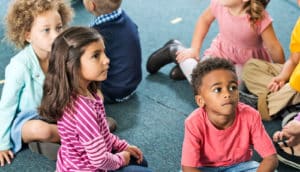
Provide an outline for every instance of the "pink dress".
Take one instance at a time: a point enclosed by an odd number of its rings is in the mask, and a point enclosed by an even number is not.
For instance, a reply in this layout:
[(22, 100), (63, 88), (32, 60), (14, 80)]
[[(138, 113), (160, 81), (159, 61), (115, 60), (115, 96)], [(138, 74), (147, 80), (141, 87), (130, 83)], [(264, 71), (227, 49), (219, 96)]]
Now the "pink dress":
[(251, 26), (248, 19), (249, 15), (239, 16), (232, 16), (229, 12), (227, 8), (223, 6), (216, 0), (211, 0), (210, 8), (218, 23), (219, 28), (219, 32), (215, 39), (213, 40), (209, 49), (204, 52), (204, 57), (222, 57), (230, 60), (234, 63), (242, 66), (251, 58), (255, 58), (264, 60), (271, 61), (271, 58), (264, 47), (261, 35), (262, 32), (271, 24), (272, 20), (269, 14), (265, 10), (263, 20), (258, 23), (256, 30)]

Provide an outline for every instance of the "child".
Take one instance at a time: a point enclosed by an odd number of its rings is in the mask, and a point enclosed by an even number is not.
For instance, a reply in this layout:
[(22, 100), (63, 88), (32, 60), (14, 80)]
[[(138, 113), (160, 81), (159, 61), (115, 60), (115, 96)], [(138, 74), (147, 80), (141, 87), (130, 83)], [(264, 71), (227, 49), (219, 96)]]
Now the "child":
[[(129, 171), (134, 169), (141, 172), (150, 170), (146, 168), (147, 164), (143, 158), (143, 154), (140, 149), (135, 146), (129, 145), (125, 140), (121, 140), (110, 132), (105, 117), (105, 112), (102, 93), (97, 88), (97, 83), (106, 79), (110, 61), (104, 53), (105, 49), (103, 40), (99, 33), (94, 29), (82, 27), (71, 27), (60, 34), (53, 43), (49, 64), (49, 70), (46, 76), (44, 88), (44, 92), (40, 108), (40, 114), (48, 119), (57, 120), (58, 130), (61, 140), (61, 146), (58, 153), (57, 163), (56, 167), (58, 172), (65, 171), (101, 171), (116, 170), (121, 168), (125, 171)], [(129, 164), (130, 160), (133, 164)]]
[[(294, 80), (294, 77), (291, 76), (294, 70), (295, 74), (299, 72), (300, 58), (300, 17), (295, 26), (291, 35), (290, 48), (290, 56), (284, 65), (280, 64), (274, 64), (262, 61), (255, 59), (249, 60), (245, 66), (242, 77), (245, 84), (249, 91), (257, 96), (258, 96), (258, 109), (264, 120), (270, 120), (275, 117), (277, 113), (285, 107), (296, 104), (300, 103), (300, 93), (296, 91), (299, 84), (299, 80)], [(298, 64), (298, 70), (296, 67)], [(291, 81), (289, 84), (289, 80)]]
[[(185, 132), (182, 150), (182, 167), (184, 172), (193, 171), (204, 171), (208, 170), (221, 171), (253, 171), (270, 172), (275, 170), (278, 164), (276, 156), (276, 151), (269, 136), (265, 130), (258, 112), (249, 106), (239, 103), (238, 88), (238, 81), (233, 64), (223, 58), (209, 58), (199, 63), (193, 71), (192, 76), (192, 84), (195, 95), (195, 100), (199, 107), (185, 120)], [(252, 151), (252, 146), (263, 158), (261, 163), (251, 161)]]
[(130, 98), (134, 93), (141, 80), (142, 75), (141, 66), (141, 49), (138, 31), (138, 27), (120, 7), (122, 0), (84, 0), (83, 2), (86, 9), (96, 17), (90, 26), (97, 30), (105, 38), (105, 52), (110, 60), (110, 66), (108, 73), (107, 79), (101, 83), (101, 89), (104, 96), (105, 103), (111, 103), (122, 102)]
[(62, 0), (51, 1), (45, 0), (16, 0), (11, 3), (6, 17), (7, 27), (7, 36), (17, 47), (22, 49), (19, 53), (12, 58), (5, 71), (5, 83), (2, 91), (2, 95), (0, 103), (0, 119), (1, 123), (0, 128), (0, 161), (2, 166), (6, 163), (10, 164), (14, 156), (21, 148), (23, 142), (28, 143), (33, 141), (52, 142), (59, 142), (59, 138), (56, 125), (48, 123), (39, 119), (38, 114), (35, 110), (40, 103), (42, 95), (42, 87), (44, 79), (44, 75), (48, 68), (48, 59), (52, 43), (55, 38), (71, 20), (73, 12), (70, 6)]
[(147, 63), (147, 70), (151, 73), (157, 72), (162, 66), (175, 60), (179, 65), (182, 71), (180, 71), (178, 66), (172, 69), (170, 76), (172, 79), (181, 78), (183, 72), (190, 83), (192, 69), (196, 66), (199, 60), (198, 57), (205, 37), (213, 21), (216, 20), (219, 26), (219, 33), (213, 41), (209, 49), (205, 50), (202, 60), (211, 57), (220, 57), (225, 58), (233, 62), (236, 68), (239, 81), (242, 67), (249, 59), (254, 58), (262, 59), (266, 61), (272, 61), (278, 63), (284, 63), (284, 53), (282, 48), (274, 33), (271, 18), (265, 9), (269, 1), (270, 0), (235, 0), (227, 1), (211, 0), (211, 4), (202, 14), (199, 18), (196, 25), (191, 46), (190, 48), (185, 48), (179, 43), (172, 41), (150, 56)]

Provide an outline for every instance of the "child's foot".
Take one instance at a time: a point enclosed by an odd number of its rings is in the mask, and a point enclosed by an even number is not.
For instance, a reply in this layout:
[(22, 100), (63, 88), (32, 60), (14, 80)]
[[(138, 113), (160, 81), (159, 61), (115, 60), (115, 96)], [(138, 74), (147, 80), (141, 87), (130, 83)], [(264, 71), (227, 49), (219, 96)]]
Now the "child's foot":
[(281, 146), (277, 143), (275, 143), (275, 145), (277, 152), (277, 156), (280, 162), (284, 163), (285, 164), (293, 167), (297, 169), (300, 169), (300, 144), (294, 147), (286, 147), (288, 146), (279, 147)]
[(52, 160), (57, 160), (57, 153), (60, 146), (60, 144), (59, 143), (43, 142), (30, 142), (28, 145), (29, 149), (33, 152), (43, 155), (49, 159)]
[(170, 78), (174, 80), (185, 80), (186, 78), (179, 66), (180, 65), (175, 65), (177, 66), (174, 66), (171, 70), (169, 74)]

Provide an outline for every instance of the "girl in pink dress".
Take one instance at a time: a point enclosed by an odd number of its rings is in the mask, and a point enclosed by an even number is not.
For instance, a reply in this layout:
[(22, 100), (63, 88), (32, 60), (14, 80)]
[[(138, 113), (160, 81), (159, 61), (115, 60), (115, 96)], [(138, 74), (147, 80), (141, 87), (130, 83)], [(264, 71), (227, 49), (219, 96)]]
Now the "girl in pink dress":
[(181, 68), (188, 78), (190, 78), (190, 70), (186, 73), (186, 68), (192, 68), (188, 63), (183, 63), (188, 59), (193, 59), (195, 63), (199, 60), (198, 56), (199, 56), (203, 41), (213, 21), (216, 20), (219, 27), (219, 32), (215, 39), (212, 42), (210, 47), (205, 51), (201, 60), (208, 57), (222, 57), (234, 62), (238, 76), (240, 76), (242, 66), (251, 58), (256, 58), (277, 63), (284, 63), (285, 61), (283, 49), (275, 34), (272, 24), (272, 19), (265, 9), (269, 1), (270, 0), (211, 0), (211, 4), (198, 19), (190, 48), (183, 49), (178, 51), (176, 59), (179, 63)]
[[(150, 73), (155, 73), (161, 67), (166, 64), (176, 60), (180, 68), (187, 79), (191, 82), (191, 74), (193, 69), (199, 61), (199, 56), (202, 45), (212, 23), (216, 20), (219, 28), (219, 32), (212, 42), (210, 48), (203, 52), (203, 56), (200, 60), (211, 57), (220, 57), (225, 58), (234, 63), (239, 79), (243, 65), (250, 59), (253, 58), (262, 59), (270, 62), (279, 63), (284, 63), (285, 59), (283, 49), (275, 34), (272, 24), (272, 19), (265, 9), (270, 0), (211, 0), (210, 6), (201, 14), (197, 22), (190, 48), (185, 48), (177, 41), (170, 41), (157, 51), (150, 56), (147, 64), (147, 68)], [(169, 57), (165, 57), (166, 51), (169, 51)], [(177, 77), (173, 77), (172, 71), (169, 76), (174, 79)], [(167, 58), (172, 59), (168, 61), (162, 61)]]

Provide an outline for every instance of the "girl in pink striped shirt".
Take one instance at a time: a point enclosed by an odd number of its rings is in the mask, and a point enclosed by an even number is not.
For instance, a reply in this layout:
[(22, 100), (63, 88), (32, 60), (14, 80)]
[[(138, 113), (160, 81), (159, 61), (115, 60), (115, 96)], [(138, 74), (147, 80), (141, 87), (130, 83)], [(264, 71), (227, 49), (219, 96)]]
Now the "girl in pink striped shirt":
[(152, 170), (147, 168), (147, 163), (143, 157), (143, 153), (138, 147), (130, 145), (125, 141), (110, 133), (105, 117), (106, 116), (103, 101), (103, 96), (96, 86), (98, 82), (106, 79), (109, 66), (109, 60), (104, 52), (105, 49), (102, 36), (94, 29), (83, 27), (71, 27), (60, 34), (53, 43), (51, 56), (49, 62), (49, 70), (46, 76), (44, 87), (44, 92), (40, 109), (40, 114), (50, 120), (57, 120), (58, 129), (61, 140), (61, 146), (59, 150), (56, 166), (58, 172), (71, 171), (98, 171), (102, 172), (109, 171), (132, 171), (147, 172)]

